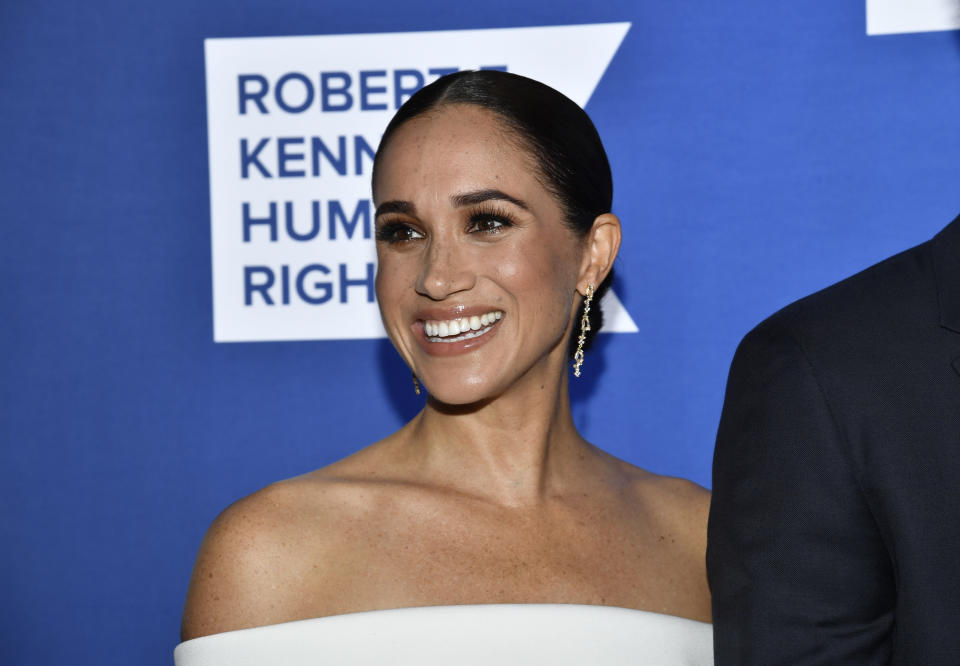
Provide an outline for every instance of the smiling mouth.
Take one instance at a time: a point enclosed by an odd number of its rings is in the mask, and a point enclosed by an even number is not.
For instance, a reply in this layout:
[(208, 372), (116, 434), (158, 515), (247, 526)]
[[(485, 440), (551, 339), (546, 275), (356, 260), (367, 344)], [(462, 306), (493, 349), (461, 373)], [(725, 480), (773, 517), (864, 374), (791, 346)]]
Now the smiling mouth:
[(480, 337), (488, 333), (503, 316), (503, 311), (492, 311), (479, 316), (473, 316), (441, 321), (431, 320), (423, 322), (423, 329), (428, 341), (438, 343), (453, 343)]

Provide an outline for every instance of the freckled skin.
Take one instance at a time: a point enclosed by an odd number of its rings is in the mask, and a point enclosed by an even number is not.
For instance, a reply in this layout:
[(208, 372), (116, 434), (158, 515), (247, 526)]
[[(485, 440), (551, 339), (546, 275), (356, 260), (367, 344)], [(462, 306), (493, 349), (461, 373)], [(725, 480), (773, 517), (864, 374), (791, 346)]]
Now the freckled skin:
[[(385, 326), (395, 346), (433, 396), (447, 404), (464, 404), (502, 393), (515, 384), (518, 371), (529, 372), (529, 382), (555, 384), (557, 359), (563, 361), (568, 325), (580, 300), (576, 295), (584, 243), (563, 222), (563, 214), (555, 198), (542, 186), (532, 162), (489, 112), (475, 107), (457, 107), (411, 120), (395, 134), (382, 157), (374, 192), (375, 204), (397, 200), (409, 201), (416, 207), (416, 215), (402, 216), (427, 237), (399, 247), (378, 242), (377, 293)], [(462, 304), (486, 304), (506, 311), (497, 335), (510, 339), (510, 344), (486, 345), (471, 354), (437, 360), (420, 351), (409, 328), (417, 310), (431, 304)], [(496, 206), (511, 216), (516, 224), (493, 237), (464, 231), (471, 209), (456, 208), (449, 200), (449, 194), (487, 189), (500, 189), (525, 202), (528, 210), (499, 201)], [(549, 352), (557, 358), (547, 363)]]
[[(477, 107), (451, 106), (414, 118), (398, 130), (383, 154), (374, 188), (374, 202), (404, 201), (413, 211), (376, 220), (409, 226), (409, 243), (378, 242), (377, 290), (384, 322), (392, 342), (429, 392), (424, 410), (399, 431), (326, 468), (267, 487), (229, 507), (212, 525), (199, 552), (184, 611), (183, 639), (230, 630), (357, 611), (416, 606), (473, 603), (586, 603), (642, 609), (710, 621), (710, 601), (704, 562), (709, 493), (691, 482), (654, 475), (610, 456), (579, 436), (569, 410), (567, 345), (586, 284), (600, 284), (612, 264), (619, 244), (619, 222), (611, 215), (599, 216), (587, 238), (579, 238), (563, 225), (559, 205), (539, 181), (536, 164), (493, 114)], [(425, 307), (490, 306), (505, 312), (494, 336), (474, 350), (451, 356), (430, 355), (415, 336), (415, 315)], [(512, 220), (511, 226), (480, 234), (470, 225), (477, 208), (452, 205), (452, 195), (491, 189), (501, 190), (526, 206), (497, 201), (496, 208)]]

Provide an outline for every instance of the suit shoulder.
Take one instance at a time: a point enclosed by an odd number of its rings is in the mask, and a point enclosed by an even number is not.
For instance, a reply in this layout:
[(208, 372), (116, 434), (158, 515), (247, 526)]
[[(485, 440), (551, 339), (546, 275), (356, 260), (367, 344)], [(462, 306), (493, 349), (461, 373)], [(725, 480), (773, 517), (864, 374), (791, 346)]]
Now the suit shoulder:
[(866, 330), (888, 329), (892, 326), (908, 326), (926, 323), (938, 316), (936, 281), (932, 263), (931, 240), (884, 260), (838, 282), (787, 305), (763, 321), (745, 336), (741, 346), (751, 346), (783, 340), (785, 335), (803, 343), (822, 341), (839, 345)]

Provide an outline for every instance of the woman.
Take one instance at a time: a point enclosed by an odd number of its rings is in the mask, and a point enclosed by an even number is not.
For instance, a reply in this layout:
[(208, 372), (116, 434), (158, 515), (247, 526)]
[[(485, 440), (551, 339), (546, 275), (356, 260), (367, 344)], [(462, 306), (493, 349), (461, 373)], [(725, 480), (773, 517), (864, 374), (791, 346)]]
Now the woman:
[(483, 70), (449, 75), (420, 90), (400, 109), (386, 130), (374, 163), (373, 184), (379, 266), (376, 285), (383, 321), (393, 344), (413, 371), (414, 390), (428, 392), (425, 408), (400, 431), (326, 468), (270, 486), (232, 505), (214, 522), (200, 550), (187, 598), (182, 631), (186, 642), (177, 649), (178, 663), (298, 663), (317, 658), (348, 663), (415, 661), (585, 663), (710, 659), (710, 609), (704, 562), (708, 492), (690, 482), (656, 476), (608, 455), (583, 439), (573, 424), (568, 397), (569, 367), (590, 371), (582, 352), (601, 324), (598, 299), (609, 284), (621, 226), (611, 210), (612, 182), (603, 146), (589, 118), (576, 104), (547, 86), (517, 75)]

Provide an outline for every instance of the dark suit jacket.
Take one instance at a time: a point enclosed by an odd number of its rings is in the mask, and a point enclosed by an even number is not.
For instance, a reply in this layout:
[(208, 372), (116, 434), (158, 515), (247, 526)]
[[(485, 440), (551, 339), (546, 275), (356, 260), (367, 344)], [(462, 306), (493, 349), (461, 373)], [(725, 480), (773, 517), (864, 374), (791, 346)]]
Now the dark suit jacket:
[(708, 534), (708, 572), (713, 596), (716, 664), (960, 664), (960, 216), (932, 240), (791, 305), (764, 321), (743, 339), (732, 364), (714, 458), (713, 497)]

